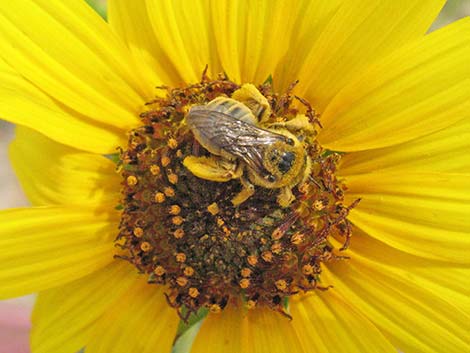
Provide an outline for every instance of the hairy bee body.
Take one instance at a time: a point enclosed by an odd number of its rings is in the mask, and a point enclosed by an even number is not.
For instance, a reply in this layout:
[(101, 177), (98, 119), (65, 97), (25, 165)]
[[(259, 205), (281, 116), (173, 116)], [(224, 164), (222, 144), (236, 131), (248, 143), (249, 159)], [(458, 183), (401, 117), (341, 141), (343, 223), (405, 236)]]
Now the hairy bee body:
[[(208, 151), (223, 161), (207, 163), (207, 158), (203, 160), (202, 157), (187, 157), (184, 162), (185, 166), (197, 176), (205, 179), (217, 181), (226, 181), (239, 177), (246, 190), (244, 196), (240, 196), (236, 203), (241, 203), (253, 193), (254, 189), (252, 184), (271, 189), (284, 189), (284, 200), (280, 202), (284, 205), (289, 205), (293, 198), (291, 188), (300, 183), (308, 174), (310, 162), (303, 145), (296, 136), (285, 128), (264, 128), (259, 126), (258, 118), (252, 109), (241, 102), (230, 98), (219, 97), (204, 105), (191, 107), (186, 117), (186, 123), (198, 142)], [(227, 168), (227, 161), (231, 161), (232, 168)], [(257, 108), (255, 112), (265, 110)], [(249, 179), (246, 180), (244, 171)]]

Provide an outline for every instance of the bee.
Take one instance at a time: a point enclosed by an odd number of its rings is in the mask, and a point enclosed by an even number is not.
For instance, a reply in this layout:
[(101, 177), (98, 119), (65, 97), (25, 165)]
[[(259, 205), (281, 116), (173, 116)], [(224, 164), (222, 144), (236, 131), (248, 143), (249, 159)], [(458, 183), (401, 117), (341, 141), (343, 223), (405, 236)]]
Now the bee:
[(302, 131), (305, 125), (305, 131), (310, 132), (308, 120), (305, 116), (299, 116), (287, 122), (268, 125), (267, 120), (271, 114), (270, 106), (265, 97), (251, 84), (246, 84), (233, 93), (232, 98), (224, 97), (216, 98), (205, 105), (192, 106), (186, 116), (185, 121), (197, 141), (212, 155), (208, 156), (187, 156), (182, 164), (196, 176), (207, 180), (223, 182), (239, 178), (243, 188), (232, 200), (233, 205), (240, 205), (255, 193), (255, 186), (271, 189), (280, 189), (277, 201), (283, 207), (289, 206), (295, 198), (291, 189), (304, 181), (310, 173), (311, 161), (301, 140), (295, 135), (293, 131)]

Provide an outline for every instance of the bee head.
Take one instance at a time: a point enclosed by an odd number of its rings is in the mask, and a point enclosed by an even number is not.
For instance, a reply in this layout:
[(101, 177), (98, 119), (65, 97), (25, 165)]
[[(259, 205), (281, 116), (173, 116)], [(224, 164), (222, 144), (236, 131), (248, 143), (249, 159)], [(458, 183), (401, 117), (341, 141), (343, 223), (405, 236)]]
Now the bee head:
[(277, 164), (277, 167), (279, 171), (283, 174), (287, 173), (292, 167), (293, 163), (294, 165), (295, 159), (296, 157), (294, 153), (289, 151), (290, 152), (282, 152), (280, 155), (280, 159)]

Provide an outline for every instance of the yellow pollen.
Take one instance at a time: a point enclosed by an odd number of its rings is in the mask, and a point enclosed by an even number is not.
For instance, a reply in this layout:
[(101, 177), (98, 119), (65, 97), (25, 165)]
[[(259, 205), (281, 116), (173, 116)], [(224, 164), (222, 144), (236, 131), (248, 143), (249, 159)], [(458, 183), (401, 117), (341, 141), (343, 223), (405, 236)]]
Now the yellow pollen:
[(247, 268), (243, 268), (241, 271), (242, 278), (243, 277), (250, 277), (252, 272), (251, 269)]
[(142, 228), (138, 227), (136, 227), (135, 229), (134, 227), (133, 233), (135, 236), (139, 238), (143, 236), (144, 232)]
[(161, 163), (163, 167), (167, 167), (171, 162), (171, 159), (167, 156), (162, 156), (161, 161)]
[(161, 193), (162, 192), (158, 192), (156, 193), (154, 198), (155, 202), (159, 203), (163, 203), (165, 200), (166, 199), (165, 194)]
[(240, 280), (239, 284), (241, 288), (245, 289), (249, 287), (250, 285), (250, 280), (248, 278), (244, 278)]
[(195, 272), (193, 268), (189, 266), (187, 266), (186, 268), (185, 266), (184, 273), (185, 275), (189, 277), (191, 277), (194, 273)]
[(276, 286), (279, 290), (284, 291), (287, 289), (287, 282), (285, 280), (281, 279), (279, 281), (278, 279), (275, 283)]
[(171, 205), (169, 211), (170, 214), (172, 215), (176, 215), (180, 214), (181, 210), (180, 206), (176, 205)]
[(179, 149), (178, 151), (177, 149), (176, 156), (179, 158), (183, 157), (183, 152)]
[(171, 137), (168, 141), (168, 147), (170, 147), (172, 149), (176, 149), (178, 147), (178, 143), (176, 139), (172, 138)]
[(174, 185), (178, 183), (178, 175), (173, 173), (169, 173), (171, 174), (168, 174), (168, 181), (172, 184)]
[(249, 255), (247, 259), (248, 263), (252, 266), (255, 266), (258, 262), (258, 257), (255, 255)]
[(148, 242), (144, 242), (142, 243), (141, 243), (140, 247), (142, 251), (147, 252), (151, 250), (152, 248), (151, 244)]
[(304, 239), (304, 235), (301, 233), (297, 233), (299, 232), (295, 233), (294, 233), (291, 238), (291, 242), (296, 245), (298, 245), (302, 243)]
[(177, 229), (173, 232), (173, 236), (177, 239), (181, 239), (184, 235), (185, 234), (183, 229), (179, 228)]
[(175, 195), (175, 190), (173, 188), (169, 187), (165, 187), (164, 190), (164, 194), (168, 197), (174, 197)]
[(314, 267), (309, 264), (307, 264), (302, 267), (302, 273), (305, 275), (311, 275), (314, 271)]
[(186, 260), (186, 255), (183, 253), (177, 253), (175, 257), (177, 262), (184, 263)]
[(160, 266), (158, 266), (154, 269), (154, 273), (159, 276), (162, 276), (166, 272), (164, 268), (165, 267), (163, 267), (159, 265)]
[(176, 216), (172, 218), (172, 223), (175, 225), (181, 225), (184, 221), (184, 219), (180, 216)]
[(188, 279), (184, 277), (181, 276), (176, 279), (176, 283), (180, 286), (183, 287), (188, 283)]
[(207, 210), (213, 215), (217, 215), (219, 212), (220, 211), (218, 206), (216, 202), (215, 202), (211, 204), (207, 207)]
[(220, 305), (216, 304), (212, 304), (210, 307), (210, 312), (216, 314), (221, 312), (221, 308)]
[(272, 262), (273, 256), (271, 251), (264, 251), (261, 256), (262, 257), (264, 261), (268, 262)]
[(199, 295), (200, 294), (198, 289), (194, 287), (190, 287), (188, 292), (189, 296), (193, 298), (197, 298)]
[(137, 184), (138, 180), (134, 175), (129, 175), (131, 176), (128, 176), (126, 180), (128, 185), (131, 186), (135, 186)]
[(150, 171), (152, 175), (156, 176), (160, 174), (161, 172), (161, 170), (159, 166), (154, 164), (150, 166)]

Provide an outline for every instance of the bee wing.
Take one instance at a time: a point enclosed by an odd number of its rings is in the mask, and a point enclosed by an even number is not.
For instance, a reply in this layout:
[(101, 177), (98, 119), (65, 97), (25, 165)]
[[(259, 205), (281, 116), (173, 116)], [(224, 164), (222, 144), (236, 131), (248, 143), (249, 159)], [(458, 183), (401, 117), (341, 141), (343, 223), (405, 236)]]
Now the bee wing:
[(186, 118), (186, 122), (198, 141), (211, 153), (232, 159), (239, 158), (245, 162), (252, 169), (263, 175), (268, 174), (263, 163), (263, 153), (265, 148), (270, 145), (277, 142), (286, 142), (287, 137), (257, 127), (246, 122), (236, 119), (229, 115), (222, 112), (208, 109), (204, 106), (194, 106), (190, 110)]

